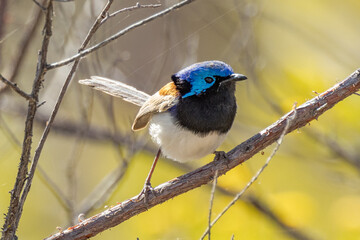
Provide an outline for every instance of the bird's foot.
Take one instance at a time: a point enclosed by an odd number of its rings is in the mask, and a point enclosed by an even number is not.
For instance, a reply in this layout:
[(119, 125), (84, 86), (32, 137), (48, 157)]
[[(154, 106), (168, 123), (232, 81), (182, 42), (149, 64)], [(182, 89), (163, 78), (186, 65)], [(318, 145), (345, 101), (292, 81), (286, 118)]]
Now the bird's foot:
[(222, 151), (216, 151), (214, 152), (215, 156), (214, 161), (219, 161), (221, 159), (225, 159), (227, 167), (229, 167), (229, 164), (231, 160), (230, 159), (226, 152)]
[(145, 203), (148, 203), (149, 198), (149, 194), (152, 193), (154, 195), (156, 195), (153, 187), (152, 187), (150, 182), (146, 182), (144, 185), (143, 189), (142, 190), (139, 194), (136, 200), (139, 201), (144, 200)]
[(229, 161), (229, 159), (226, 152), (222, 151), (216, 151), (214, 152), (215, 156), (214, 161), (217, 161), (221, 159), (225, 159)]

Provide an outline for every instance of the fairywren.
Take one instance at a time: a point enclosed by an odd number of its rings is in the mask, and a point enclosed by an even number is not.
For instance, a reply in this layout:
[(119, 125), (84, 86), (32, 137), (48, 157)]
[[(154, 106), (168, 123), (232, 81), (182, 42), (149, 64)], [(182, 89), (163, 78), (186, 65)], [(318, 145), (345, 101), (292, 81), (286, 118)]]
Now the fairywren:
[(159, 150), (145, 183), (145, 194), (150, 185), (150, 179), (161, 152), (166, 157), (181, 162), (185, 162), (201, 158), (211, 153), (214, 153), (217, 148), (224, 140), (233, 123), (237, 108), (235, 96), (235, 81), (241, 81), (247, 79), (245, 75), (234, 73), (229, 65), (220, 61), (206, 61), (197, 63), (185, 68), (171, 76), (172, 81), (165, 85), (157, 92), (151, 96), (125, 84), (101, 77), (91, 77), (91, 79), (83, 80), (78, 81), (82, 84), (88, 85), (112, 95), (121, 97), (125, 100), (141, 106), (132, 126), (132, 130), (136, 131), (144, 128), (149, 124), (149, 132), (154, 142), (159, 146)]

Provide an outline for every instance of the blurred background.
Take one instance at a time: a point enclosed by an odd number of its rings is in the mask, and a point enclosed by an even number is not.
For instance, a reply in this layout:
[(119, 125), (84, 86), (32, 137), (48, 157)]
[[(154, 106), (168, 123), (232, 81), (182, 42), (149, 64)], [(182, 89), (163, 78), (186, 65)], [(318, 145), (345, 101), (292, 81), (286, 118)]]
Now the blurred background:
[[(68, 90), (43, 151), (17, 234), (20, 239), (40, 239), (76, 223), (81, 212), (88, 217), (139, 193), (151, 165), (156, 149), (145, 130), (134, 133), (129, 130), (139, 107), (78, 84), (78, 80), (97, 75), (119, 80), (147, 93), (152, 94), (170, 80), (170, 76), (182, 68), (198, 61), (221, 60), (231, 65), (236, 72), (245, 74), (249, 80), (237, 84), (238, 113), (232, 129), (220, 150), (229, 150), (271, 124), (291, 109), (294, 102), (301, 104), (336, 84), (360, 67), (360, 2), (356, 0), (326, 0), (304, 1), (199, 0), (134, 30), (83, 59)], [(286, 136), (280, 150), (260, 178), (218, 223), (211, 230), (214, 239), (305, 239), (360, 239), (360, 110), (360, 96), (353, 95), (305, 127)], [(204, 186), (177, 197), (98, 235), (95, 239), (198, 239), (207, 227), (211, 186)], [(0, 73), (26, 91), (30, 92), (34, 78), (44, 19), (40, 9), (33, 1), (0, 0)], [(21, 151), (27, 102), (0, 83), (0, 212), (6, 214), (10, 198), (9, 191), (13, 188)], [(76, 0), (71, 2), (55, 2), (53, 34), (49, 48), (49, 64), (74, 55), (106, 1), (95, 0)], [(246, 184), (263, 164), (274, 146), (270, 147), (219, 179), (214, 202), (213, 216), (217, 215)], [(37, 111), (33, 148), (35, 149), (71, 65), (48, 71), (40, 96), (40, 102), (45, 102)], [(147, 8), (128, 11), (108, 19), (95, 34), (90, 45), (94, 45), (131, 24), (178, 2), (173, 0), (146, 0), (139, 4), (162, 4), (157, 8)], [(198, 167), (214, 159), (212, 155), (184, 166), (165, 159), (159, 161), (152, 180), (153, 187)], [(114, 1), (110, 12), (135, 5), (137, 1)]]

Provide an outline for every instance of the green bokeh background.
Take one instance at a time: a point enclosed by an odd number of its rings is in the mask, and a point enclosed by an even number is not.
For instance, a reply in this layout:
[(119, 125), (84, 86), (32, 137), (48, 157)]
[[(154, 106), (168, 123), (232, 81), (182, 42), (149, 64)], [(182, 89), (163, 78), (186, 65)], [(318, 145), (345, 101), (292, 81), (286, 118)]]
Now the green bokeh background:
[[(151, 94), (169, 81), (171, 74), (194, 62), (217, 59), (229, 63), (235, 70), (248, 76), (249, 80), (237, 84), (238, 113), (232, 129), (220, 150), (229, 150), (271, 124), (292, 108), (294, 102), (301, 104), (334, 85), (360, 67), (360, 2), (356, 0), (272, 1), (229, 0), (223, 1), (198, 0), (186, 6), (129, 33), (82, 60), (78, 71), (66, 95), (39, 162), (41, 168), (51, 180), (73, 203), (77, 212), (82, 202), (104, 177), (119, 166), (140, 141), (151, 151), (138, 150), (128, 161), (128, 168), (106, 202), (94, 207), (88, 217), (139, 193), (152, 161), (155, 149), (146, 131), (131, 133), (130, 128), (138, 107), (79, 85), (76, 80), (95, 75), (116, 79)], [(281, 148), (265, 171), (245, 195), (250, 194), (266, 205), (286, 225), (300, 231), (313, 239), (360, 239), (360, 190), (359, 186), (360, 138), (360, 96), (353, 95), (305, 127), (286, 136)], [(210, 186), (199, 188), (177, 197), (98, 235), (93, 239), (194, 239), (198, 239), (207, 227), (210, 190)], [(10, 197), (8, 193), (13, 187), (20, 158), (27, 102), (10, 91), (0, 93), (0, 212), (6, 213)], [(66, 229), (76, 218), (59, 203), (48, 180), (38, 170), (24, 209), (18, 232), (19, 239), (41, 239), (57, 231), (56, 226)], [(53, 34), (49, 50), (49, 63), (74, 55), (105, 1), (76, 0), (68, 3), (55, 2)], [(212, 229), (212, 239), (254, 239), (294, 239), (262, 212), (247, 201), (246, 195)], [(8, 1), (4, 32), (0, 39), (0, 73), (7, 78), (24, 33), (34, 19), (37, 6), (31, 1)], [(67, 66), (48, 72), (39, 100), (47, 102), (40, 108), (34, 134), (34, 150), (44, 127), (40, 119), (48, 118), (70, 67)], [(219, 179), (218, 185), (233, 193), (239, 192), (263, 164), (274, 146), (272, 146)], [(91, 45), (101, 41), (132, 23), (152, 14), (178, 1), (151, 1), (163, 5), (157, 9), (139, 9), (121, 14), (108, 20), (93, 37)], [(31, 89), (41, 37), (40, 25), (26, 55), (17, 80), (18, 85), (28, 93)], [(155, 186), (187, 172), (170, 161), (161, 159), (151, 182)], [(100, 129), (111, 134), (119, 133), (128, 137), (129, 145), (88, 137), (81, 128), (90, 125), (85, 132)], [(233, 198), (217, 190), (212, 215), (217, 215)], [(356, 163), (350, 163), (335, 152), (330, 140), (340, 146), (343, 151), (354, 156)], [(126, 0), (114, 2), (110, 12), (133, 5), (135, 1)], [(213, 155), (189, 164), (193, 169), (213, 160)], [(67, 131), (55, 126), (68, 126), (77, 126)], [(143, 0), (140, 4), (150, 4)]]

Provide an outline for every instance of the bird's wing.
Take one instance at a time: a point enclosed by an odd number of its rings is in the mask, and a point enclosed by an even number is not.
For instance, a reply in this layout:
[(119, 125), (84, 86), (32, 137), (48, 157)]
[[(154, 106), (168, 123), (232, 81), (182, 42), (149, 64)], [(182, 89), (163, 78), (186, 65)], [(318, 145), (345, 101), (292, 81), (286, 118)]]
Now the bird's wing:
[(139, 111), (134, 121), (132, 128), (134, 131), (139, 130), (145, 128), (148, 124), (153, 114), (162, 112), (166, 111), (173, 106), (178, 102), (179, 93), (176, 90), (175, 83), (171, 82), (167, 84), (156, 93), (149, 98), (142, 106)]
[(126, 84), (110, 79), (102, 77), (96, 76), (91, 76), (91, 79), (89, 79), (79, 80), (79, 83), (85, 85), (89, 86), (97, 90), (99, 90), (113, 96), (122, 98), (123, 99), (136, 105), (141, 106), (150, 98), (150, 95), (138, 90), (135, 88)]

